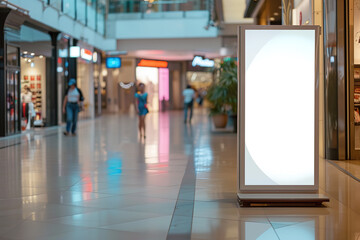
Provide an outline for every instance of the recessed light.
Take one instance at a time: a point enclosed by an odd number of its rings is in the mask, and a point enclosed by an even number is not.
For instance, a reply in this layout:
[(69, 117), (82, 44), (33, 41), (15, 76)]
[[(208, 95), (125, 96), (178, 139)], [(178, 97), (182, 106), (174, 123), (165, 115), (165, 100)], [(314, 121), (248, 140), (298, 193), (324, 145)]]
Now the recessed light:
[(39, 58), (43, 58), (43, 55), (40, 55)]
[(276, 19), (274, 17), (270, 17), (269, 19), (270, 21), (274, 21)]
[(277, 16), (280, 14), (278, 12), (273, 12), (275, 13), (272, 15)]
[(35, 56), (35, 53), (32, 53), (29, 55), (34, 56)]
[(282, 6), (277, 7), (280, 9), (282, 9)]
[(23, 54), (28, 54), (28, 52), (26, 51), (24, 51)]

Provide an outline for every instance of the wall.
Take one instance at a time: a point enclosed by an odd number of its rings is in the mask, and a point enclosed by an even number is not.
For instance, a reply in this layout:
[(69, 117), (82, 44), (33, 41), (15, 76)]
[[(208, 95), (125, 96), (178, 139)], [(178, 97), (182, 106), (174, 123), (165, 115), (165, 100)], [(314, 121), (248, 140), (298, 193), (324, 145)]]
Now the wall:
[(245, 1), (233, 0), (223, 0), (222, 2), (223, 6), (223, 10), (224, 20), (225, 23), (237, 23), (243, 21), (244, 18), (243, 18), (245, 11), (246, 7), (246, 3)]
[(118, 78), (117, 82), (118, 96), (118, 100), (119, 110), (123, 113), (127, 113), (135, 109), (134, 107), (134, 103), (135, 85), (129, 89), (125, 89), (121, 87), (119, 83), (122, 82), (126, 84), (127, 83), (133, 83), (135, 84), (136, 77), (135, 70), (136, 63), (135, 59), (123, 59), (122, 64), (122, 66), (119, 70)]
[(120, 81), (126, 83), (135, 82), (136, 77), (135, 74), (135, 68), (136, 64), (134, 58), (122, 58), (122, 65), (120, 69), (107, 69), (107, 111), (113, 113), (121, 111), (121, 112), (125, 112), (132, 111), (133, 100), (133, 94), (130, 94), (129, 91), (134, 91), (134, 87), (132, 87), (132, 90), (126, 91), (121, 90), (119, 85)]
[(217, 37), (218, 33), (217, 28), (211, 27), (208, 30), (204, 28), (208, 23), (208, 11), (193, 11), (189, 12), (179, 12), (182, 14), (175, 12), (161, 13), (163, 15), (156, 16), (157, 13), (148, 14), (154, 17), (141, 18), (141, 15), (133, 19), (124, 18), (122, 14), (109, 14), (107, 25), (107, 37), (119, 39), (142, 39), (165, 38), (202, 38)]

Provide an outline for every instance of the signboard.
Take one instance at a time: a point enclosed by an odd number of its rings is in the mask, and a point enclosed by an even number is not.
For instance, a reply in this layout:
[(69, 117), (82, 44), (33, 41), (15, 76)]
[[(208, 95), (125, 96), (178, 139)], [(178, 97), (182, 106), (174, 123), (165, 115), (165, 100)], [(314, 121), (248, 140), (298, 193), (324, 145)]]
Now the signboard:
[(197, 67), (195, 66), (204, 67), (211, 68), (215, 66), (215, 62), (214, 60), (206, 59), (201, 56), (195, 56), (192, 62), (192, 67)]
[(138, 62), (138, 66), (145, 67), (150, 67), (163, 68), (167, 68), (168, 66), (168, 62), (164, 61), (152, 60), (141, 59), (139, 63)]
[(81, 58), (82, 58), (88, 61), (92, 61), (93, 55), (92, 51), (91, 51), (87, 49), (82, 48), (81, 51)]
[(319, 162), (318, 129), (318, 88), (317, 57), (319, 28), (315, 26), (292, 27), (284, 26), (242, 26), (239, 32), (239, 79), (239, 142), (239, 192), (296, 192), (300, 191), (313, 192), (318, 191), (318, 166)]
[(120, 68), (121, 66), (121, 58), (117, 57), (110, 57), (106, 58), (106, 67), (109, 68)]
[(80, 57), (80, 47), (78, 46), (74, 46), (70, 47), (70, 57), (72, 58), (76, 58)]
[(68, 49), (59, 49), (59, 51), (58, 56), (62, 58), (67, 58), (68, 56)]
[(98, 57), (98, 53), (95, 51), (92, 56), (92, 59), (93, 63), (98, 63), (99, 58)]

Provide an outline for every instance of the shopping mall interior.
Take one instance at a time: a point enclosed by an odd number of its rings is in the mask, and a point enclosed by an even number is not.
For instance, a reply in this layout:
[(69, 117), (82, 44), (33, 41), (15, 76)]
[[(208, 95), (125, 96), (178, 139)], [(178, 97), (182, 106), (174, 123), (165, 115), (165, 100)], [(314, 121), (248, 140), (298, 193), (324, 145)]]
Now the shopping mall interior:
[(78, 239), (101, 240), (232, 240), (275, 239), (328, 240), (360, 239), (360, 0), (337, 1), (333, 0), (0, 0), (0, 240), (67, 240)]

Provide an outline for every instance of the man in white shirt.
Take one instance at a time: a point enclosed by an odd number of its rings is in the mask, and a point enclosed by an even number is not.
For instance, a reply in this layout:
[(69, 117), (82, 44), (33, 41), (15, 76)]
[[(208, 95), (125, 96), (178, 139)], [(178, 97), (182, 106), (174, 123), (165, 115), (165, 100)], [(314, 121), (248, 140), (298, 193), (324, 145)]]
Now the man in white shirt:
[(187, 121), (187, 117), (188, 111), (190, 108), (190, 113), (189, 122), (191, 122), (193, 110), (193, 105), (195, 94), (195, 92), (190, 85), (187, 85), (186, 89), (183, 91), (184, 101), (184, 123), (188, 122)]

